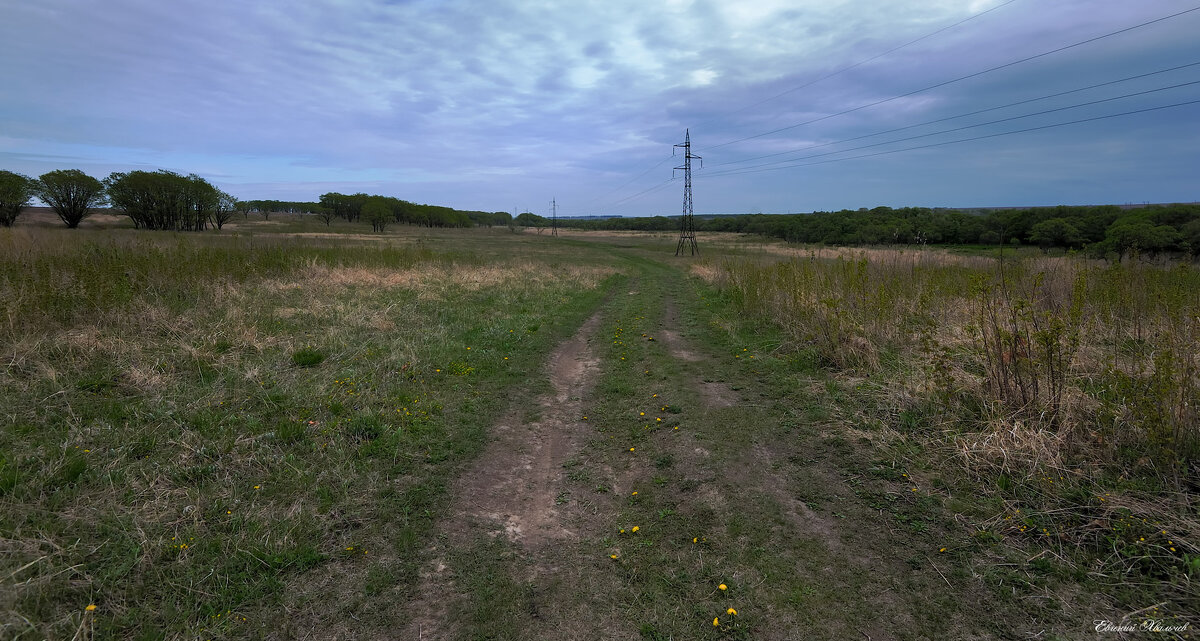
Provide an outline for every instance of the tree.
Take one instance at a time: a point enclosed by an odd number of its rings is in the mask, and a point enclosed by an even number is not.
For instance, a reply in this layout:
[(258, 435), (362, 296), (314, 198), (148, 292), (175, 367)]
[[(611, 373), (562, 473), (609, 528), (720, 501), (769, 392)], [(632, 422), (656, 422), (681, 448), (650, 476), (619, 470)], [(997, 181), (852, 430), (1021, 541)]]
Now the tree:
[(1182, 241), (1188, 244), (1189, 248), (1193, 255), (1200, 255), (1200, 219), (1196, 219), (1184, 225), (1181, 230)]
[(378, 196), (368, 198), (362, 206), (360, 215), (372, 224), (373, 231), (383, 232), (386, 226), (394, 217), (386, 199)]
[(31, 179), (23, 175), (7, 171), (0, 170), (0, 226), (10, 227), (23, 210), (28, 205), (31, 198), (34, 194), (34, 183)]
[(212, 223), (217, 227), (218, 231), (222, 229), (224, 224), (230, 220), (236, 211), (238, 202), (234, 196), (217, 189), (217, 200), (211, 215)]
[(539, 215), (529, 212), (525, 212), (518, 215), (514, 220), (515, 224), (524, 227), (535, 227), (540, 235), (549, 224), (549, 219)]
[(1033, 225), (1030, 231), (1029, 238), (1030, 242), (1037, 243), (1044, 251), (1053, 246), (1075, 247), (1085, 240), (1080, 231), (1070, 222), (1063, 218), (1052, 218)]
[(322, 205), (318, 205), (315, 209), (315, 212), (318, 218), (324, 222), (327, 226), (331, 226), (331, 220), (337, 216), (337, 210), (332, 207)]
[(1120, 259), (1130, 252), (1143, 252), (1152, 254), (1169, 249), (1179, 240), (1179, 233), (1172, 227), (1168, 225), (1154, 225), (1151, 221), (1132, 217), (1119, 220), (1110, 227), (1106, 235), (1105, 243), (1111, 244), (1112, 248), (1116, 250)]
[(78, 170), (57, 170), (41, 175), (34, 185), (36, 196), (52, 208), (68, 228), (77, 228), (80, 222), (90, 213), (90, 209), (105, 204), (105, 189), (102, 182)]

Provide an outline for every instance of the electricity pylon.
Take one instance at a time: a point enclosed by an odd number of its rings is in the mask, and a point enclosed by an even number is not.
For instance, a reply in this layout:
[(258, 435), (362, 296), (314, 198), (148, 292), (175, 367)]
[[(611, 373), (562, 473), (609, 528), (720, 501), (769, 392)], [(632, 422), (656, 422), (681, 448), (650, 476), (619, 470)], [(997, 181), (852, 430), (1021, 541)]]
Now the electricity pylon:
[(673, 156), (675, 147), (682, 147), (684, 151), (684, 164), (673, 170), (683, 170), (685, 175), (684, 197), (681, 226), (681, 233), (675, 254), (677, 256), (682, 255), (685, 247), (690, 245), (691, 255), (698, 254), (698, 248), (695, 236), (691, 174), (691, 159), (698, 159), (702, 161), (701, 156), (693, 155), (690, 150), (690, 131), (685, 129), (685, 143), (673, 145)]
[(556, 199), (552, 199), (551, 205), (552, 213), (551, 222), (552, 220), (552, 235), (557, 237), (557, 214)]

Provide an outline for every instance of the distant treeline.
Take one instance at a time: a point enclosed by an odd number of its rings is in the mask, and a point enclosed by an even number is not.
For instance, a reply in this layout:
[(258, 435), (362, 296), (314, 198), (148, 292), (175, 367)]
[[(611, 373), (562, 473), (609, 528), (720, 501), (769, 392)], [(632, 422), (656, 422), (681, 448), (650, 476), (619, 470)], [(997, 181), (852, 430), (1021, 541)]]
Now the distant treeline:
[[(1044, 248), (1082, 249), (1093, 255), (1170, 252), (1200, 254), (1200, 204), (1173, 204), (1128, 209), (1115, 206), (1066, 206), (972, 212), (912, 207), (894, 209), (886, 207), (805, 214), (755, 214), (695, 218), (696, 231), (749, 233), (784, 239), (789, 242), (833, 245), (940, 244), (991, 245), (1034, 245)], [(145, 229), (196, 230), (222, 226), (235, 213), (257, 212), (265, 218), (275, 212), (316, 215), (328, 225), (335, 219), (368, 223), (378, 232), (391, 223), (450, 228), (505, 226), (538, 228), (539, 232), (553, 224), (549, 218), (526, 212), (514, 217), (506, 212), (465, 211), (436, 205), (419, 204), (388, 196), (331, 192), (321, 195), (317, 203), (270, 200), (239, 201), (194, 174), (185, 176), (166, 170), (115, 172), (102, 182), (77, 170), (57, 170), (32, 178), (0, 170), (0, 226), (10, 226), (34, 196), (53, 208), (68, 227), (75, 227), (93, 209), (107, 202), (130, 217), (135, 227)], [(680, 226), (679, 217), (656, 216), (639, 218), (557, 219), (559, 227), (593, 230), (675, 231)]]
[(312, 210), (328, 224), (336, 217), (350, 222), (362, 220), (371, 223), (376, 230), (381, 230), (390, 222), (431, 227), (442, 227), (503, 226), (512, 223), (512, 216), (506, 212), (465, 211), (441, 206), (412, 203), (395, 197), (358, 193), (350, 195), (332, 192), (321, 195), (318, 203), (312, 203)]
[[(1067, 206), (989, 211), (977, 214), (960, 211), (910, 207), (894, 209), (889, 207), (782, 215), (757, 214), (695, 218), (696, 231), (721, 231), (759, 234), (792, 242), (837, 245), (924, 244), (1023, 244), (1088, 250), (1102, 255), (1111, 251), (1121, 255), (1133, 250), (1147, 253), (1168, 252), (1200, 253), (1200, 204), (1177, 204), (1126, 209), (1116, 206)], [(679, 228), (679, 218), (658, 216), (647, 218), (616, 218), (601, 220), (559, 219), (560, 226), (583, 229), (672, 231)]]

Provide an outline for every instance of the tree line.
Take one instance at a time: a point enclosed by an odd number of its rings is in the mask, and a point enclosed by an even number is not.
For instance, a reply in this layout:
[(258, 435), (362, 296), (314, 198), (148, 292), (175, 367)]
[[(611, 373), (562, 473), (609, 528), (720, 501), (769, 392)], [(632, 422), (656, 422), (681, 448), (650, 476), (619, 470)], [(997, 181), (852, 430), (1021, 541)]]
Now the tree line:
[[(782, 239), (789, 242), (833, 245), (942, 244), (989, 245), (1035, 245), (1044, 249), (1059, 248), (1083, 250), (1095, 256), (1171, 252), (1200, 254), (1200, 203), (1123, 208), (1116, 206), (1067, 206), (971, 211), (914, 207), (824, 211), (807, 214), (756, 214), (696, 217), (696, 231), (752, 233)], [(414, 203), (390, 196), (328, 192), (312, 203), (271, 200), (239, 201), (195, 174), (184, 176), (167, 170), (115, 172), (102, 181), (75, 170), (55, 170), (34, 179), (0, 169), (0, 225), (10, 226), (34, 196), (51, 207), (69, 229), (77, 227), (90, 210), (108, 203), (128, 215), (137, 229), (196, 230), (223, 226), (235, 212), (258, 212), (266, 218), (272, 212), (311, 213), (329, 225), (335, 220), (369, 223), (378, 232), (392, 223), (445, 228), (496, 226), (548, 228), (550, 219), (526, 211), (514, 217), (506, 212), (465, 211), (441, 206)], [(593, 219), (558, 218), (560, 227), (602, 230), (677, 231), (679, 217), (652, 217)]]
[(34, 178), (0, 169), (0, 225), (11, 226), (35, 197), (51, 208), (68, 228), (75, 228), (96, 208), (109, 204), (126, 214), (137, 229), (199, 231), (214, 226), (219, 229), (230, 219), (237, 208), (238, 201), (231, 195), (219, 189), (200, 176), (192, 174), (186, 176), (167, 170), (114, 172), (102, 181), (76, 169), (51, 171)]
[[(1114, 253), (1120, 257), (1132, 251), (1151, 254), (1163, 252), (1200, 253), (1200, 204), (1177, 204), (1126, 208), (1115, 206), (1066, 206), (978, 211), (969, 211), (912, 207), (898, 208), (883, 207), (804, 214), (752, 214), (695, 218), (696, 231), (752, 233), (783, 239), (789, 242), (832, 245), (943, 244), (983, 245), (1034, 245), (1047, 250), (1054, 248), (1079, 249), (1098, 256)], [(680, 218), (658, 216), (645, 218), (559, 219), (560, 226), (584, 229), (609, 230), (678, 231)]]
[(389, 196), (369, 195), (364, 193), (348, 194), (330, 192), (320, 196), (314, 211), (328, 226), (335, 219), (342, 219), (348, 222), (363, 221), (371, 223), (375, 230), (381, 231), (389, 224), (394, 223), (430, 227), (457, 228), (479, 226), (488, 227), (509, 225), (512, 221), (512, 216), (506, 212), (492, 212), (459, 210), (448, 207), (415, 203)]

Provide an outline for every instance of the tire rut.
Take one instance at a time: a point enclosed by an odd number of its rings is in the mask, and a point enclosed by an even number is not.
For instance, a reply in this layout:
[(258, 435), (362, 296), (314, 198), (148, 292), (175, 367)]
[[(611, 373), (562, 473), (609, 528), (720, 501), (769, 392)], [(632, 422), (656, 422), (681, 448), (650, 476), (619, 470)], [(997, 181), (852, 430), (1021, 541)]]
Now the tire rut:
[[(572, 541), (579, 537), (568, 525), (568, 515), (558, 499), (564, 480), (563, 464), (582, 447), (590, 433), (581, 418), (583, 398), (596, 379), (598, 360), (589, 344), (601, 321), (602, 310), (598, 310), (567, 340), (554, 349), (546, 365), (553, 391), (514, 409), (491, 430), (489, 443), (475, 462), (456, 482), (444, 521), (438, 528), (439, 542), (432, 551), (433, 560), (422, 573), (418, 600), (408, 608), (416, 615), (401, 638), (424, 639), (453, 639), (455, 628), (449, 616), (460, 595), (456, 589), (445, 560), (449, 551), (471, 544), (479, 535), (503, 536), (533, 558), (534, 572), (538, 574), (536, 553), (553, 544)], [(531, 411), (537, 415), (533, 421), (523, 420)]]

